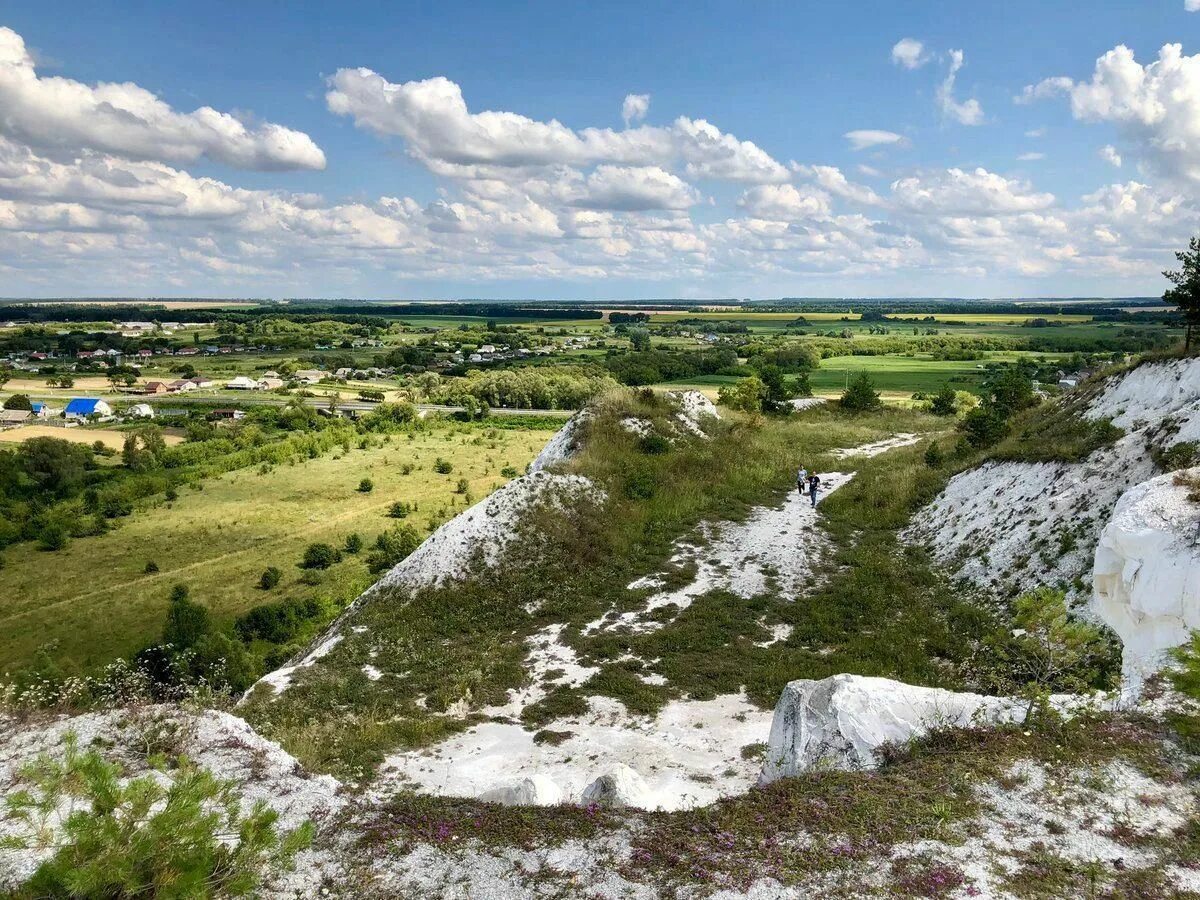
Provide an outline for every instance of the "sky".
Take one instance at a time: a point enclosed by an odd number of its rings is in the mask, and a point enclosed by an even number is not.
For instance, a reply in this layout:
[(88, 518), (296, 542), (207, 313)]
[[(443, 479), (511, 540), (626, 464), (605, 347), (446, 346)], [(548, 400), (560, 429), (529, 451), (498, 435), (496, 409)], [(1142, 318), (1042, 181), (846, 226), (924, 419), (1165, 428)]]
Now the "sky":
[(784, 3), (493, 3), (59, 2), (0, 5), (0, 297), (125, 296), (591, 299), (865, 296), (1117, 296), (1161, 294), (1174, 251), (1200, 230), (1200, 0)]

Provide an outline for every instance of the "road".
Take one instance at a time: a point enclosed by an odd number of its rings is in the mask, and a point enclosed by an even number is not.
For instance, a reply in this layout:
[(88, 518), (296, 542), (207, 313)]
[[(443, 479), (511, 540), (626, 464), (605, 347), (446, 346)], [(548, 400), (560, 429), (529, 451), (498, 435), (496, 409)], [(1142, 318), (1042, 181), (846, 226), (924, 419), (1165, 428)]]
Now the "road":
[[(329, 409), (329, 397), (317, 397), (286, 398), (247, 392), (243, 395), (212, 397), (195, 397), (177, 394), (157, 395), (137, 395), (136, 399), (141, 402), (171, 406), (192, 404), (199, 405), (219, 404), (239, 407), (253, 405), (284, 406), (296, 398), (313, 408)], [(526, 409), (496, 407), (491, 409), (492, 414), (569, 418), (574, 410)], [(356, 400), (341, 400), (336, 404), (338, 411), (355, 411), (366, 412), (375, 408), (380, 404)], [(450, 405), (428, 404), (417, 404), (417, 409), (423, 413), (433, 412), (454, 413), (463, 411), (462, 407)]]

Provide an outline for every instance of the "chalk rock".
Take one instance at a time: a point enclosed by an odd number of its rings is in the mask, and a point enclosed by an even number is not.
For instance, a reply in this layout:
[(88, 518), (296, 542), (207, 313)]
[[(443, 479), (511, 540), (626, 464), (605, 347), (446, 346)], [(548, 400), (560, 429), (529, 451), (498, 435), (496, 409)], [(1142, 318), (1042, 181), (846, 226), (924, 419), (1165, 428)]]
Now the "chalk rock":
[(549, 467), (569, 460), (581, 447), (585, 425), (591, 416), (590, 410), (584, 409), (572, 416), (560, 430), (553, 436), (529, 465), (529, 472), (534, 473), (543, 471)]
[(481, 795), (481, 800), (512, 806), (548, 806), (560, 804), (563, 799), (562, 792), (556, 782), (546, 775), (536, 774), (515, 782), (488, 791)]
[[(1137, 698), (1146, 677), (1160, 669), (1167, 660), (1169, 650), (1186, 642), (1192, 629), (1200, 628), (1200, 505), (1188, 500), (1189, 487), (1175, 483), (1177, 473), (1154, 477), (1123, 493), (1101, 535), (1095, 554), (1091, 610), (1117, 633), (1123, 644), (1123, 693), (1126, 698)], [(1200, 468), (1189, 470), (1192, 475), (1200, 477)]]
[(668, 392), (664, 395), (680, 409), (675, 416), (685, 428), (698, 436), (706, 436), (702, 426), (706, 419), (721, 419), (720, 414), (715, 405), (701, 391), (690, 390), (675, 392)]
[(584, 804), (596, 803), (600, 805), (620, 808), (624, 807), (653, 808), (654, 804), (651, 799), (649, 789), (642, 777), (627, 765), (617, 764), (612, 770), (596, 779), (583, 791), (581, 799)]
[(808, 397), (806, 398), (800, 398), (792, 399), (787, 402), (795, 411), (802, 411), (827, 404), (827, 399), (819, 397)]
[(847, 769), (873, 768), (877, 763), (875, 751), (885, 743), (903, 743), (940, 727), (1009, 722), (1023, 719), (1026, 707), (1018, 700), (916, 686), (882, 678), (842, 674), (819, 680), (797, 680), (787, 684), (776, 706), (761, 783), (766, 783), (819, 767)]

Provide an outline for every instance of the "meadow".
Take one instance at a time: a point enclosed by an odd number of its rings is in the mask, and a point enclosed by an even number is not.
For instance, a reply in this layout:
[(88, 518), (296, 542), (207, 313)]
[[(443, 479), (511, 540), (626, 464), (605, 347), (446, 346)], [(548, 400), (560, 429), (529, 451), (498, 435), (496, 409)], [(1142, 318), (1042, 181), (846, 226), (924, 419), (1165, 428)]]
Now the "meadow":
[[(465, 477), (471, 498), (481, 498), (503, 483), (505, 466), (521, 471), (553, 433), (545, 430), (496, 429), (448, 423), (391, 437), (372, 449), (341, 450), (296, 464), (231, 472), (180, 490), (177, 501), (151, 500), (105, 534), (75, 539), (64, 549), (48, 554), (29, 542), (6, 548), (0, 573), (0, 659), (9, 672), (29, 663), (40, 646), (51, 645), (51, 656), (69, 669), (86, 671), (158, 638), (172, 585), (183, 582), (223, 625), (257, 604), (283, 599), (316, 597), (340, 604), (352, 599), (373, 580), (360, 556), (351, 555), (322, 574), (318, 584), (306, 584), (297, 565), (309, 543), (324, 542), (341, 547), (349, 534), (358, 532), (368, 546), (377, 534), (398, 522), (385, 514), (394, 501), (410, 502), (418, 508), (407, 520), (424, 533), (429, 523), (453, 515), (466, 505), (467, 496), (456, 492)], [(259, 578), (268, 565), (284, 572), (281, 583), (270, 593), (257, 589)], [(438, 456), (452, 463), (452, 473), (436, 474), (431, 467)], [(368, 493), (357, 490), (361, 479), (370, 478), (375, 487)], [(145, 572), (152, 561), (158, 571)]]

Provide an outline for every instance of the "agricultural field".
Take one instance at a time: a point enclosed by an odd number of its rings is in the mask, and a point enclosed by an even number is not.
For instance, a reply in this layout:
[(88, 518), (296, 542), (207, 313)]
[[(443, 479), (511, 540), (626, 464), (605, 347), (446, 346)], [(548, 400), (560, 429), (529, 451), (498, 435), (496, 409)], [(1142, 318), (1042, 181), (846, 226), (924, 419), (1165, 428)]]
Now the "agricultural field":
[[(71, 428), (34, 424), (0, 431), (0, 442), (11, 443), (20, 443), (36, 437), (48, 437), (68, 441), (72, 443), (91, 445), (98, 442), (111, 449), (118, 451), (122, 449), (127, 433), (118, 429), (77, 427)], [(182, 443), (184, 439), (180, 434), (167, 431), (162, 434), (164, 443), (169, 447)]]
[[(340, 548), (351, 533), (359, 533), (368, 547), (378, 533), (399, 521), (386, 515), (394, 501), (412, 503), (417, 509), (405, 520), (421, 531), (464, 508), (468, 498), (480, 499), (507, 480), (501, 469), (521, 471), (553, 433), (549, 430), (496, 429), (447, 423), (424, 430), (386, 436), (378, 447), (330, 453), (298, 464), (231, 472), (182, 489), (174, 503), (157, 497), (105, 534), (77, 539), (53, 554), (27, 542), (6, 548), (0, 573), (0, 658), (9, 672), (29, 663), (40, 646), (51, 645), (51, 656), (69, 670), (88, 670), (159, 638), (171, 586), (183, 582), (223, 625), (258, 603), (315, 596), (338, 604), (353, 598), (373, 580), (360, 555), (346, 554), (343, 561), (323, 572), (317, 584), (306, 584), (297, 565), (309, 543), (326, 542)], [(267, 566), (278, 566), (284, 576), (274, 591), (262, 591), (255, 587)], [(449, 475), (432, 471), (438, 457), (453, 465)], [(370, 493), (357, 490), (363, 477), (374, 482)], [(458, 494), (460, 478), (467, 481), (467, 494)], [(158, 571), (145, 573), (152, 561)]]

